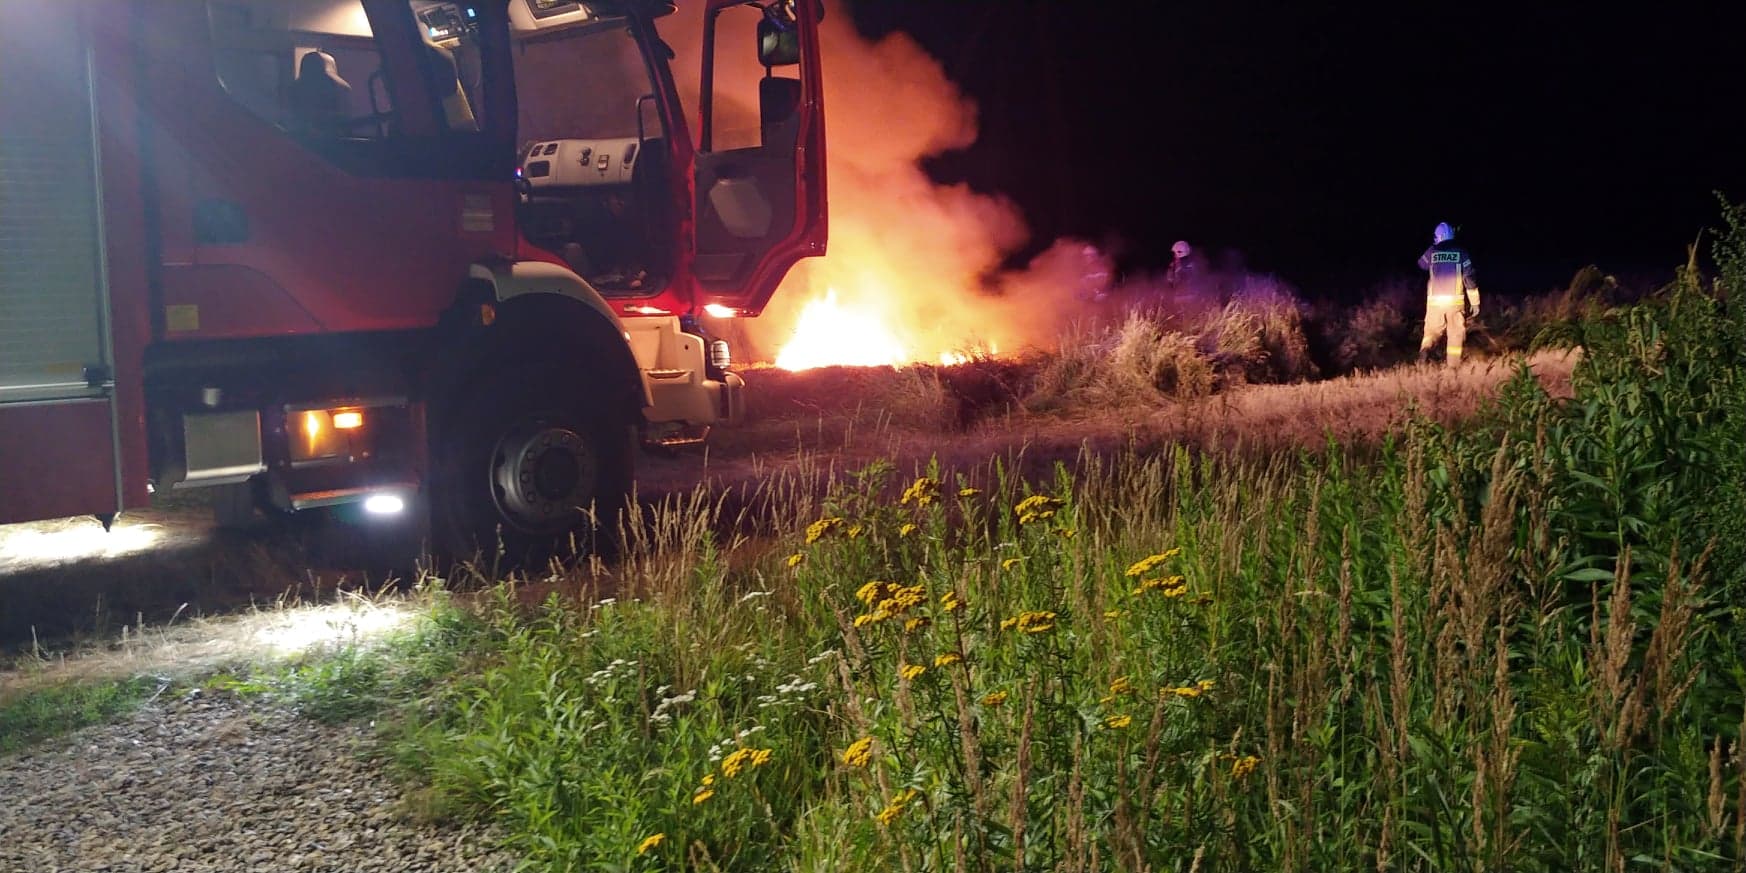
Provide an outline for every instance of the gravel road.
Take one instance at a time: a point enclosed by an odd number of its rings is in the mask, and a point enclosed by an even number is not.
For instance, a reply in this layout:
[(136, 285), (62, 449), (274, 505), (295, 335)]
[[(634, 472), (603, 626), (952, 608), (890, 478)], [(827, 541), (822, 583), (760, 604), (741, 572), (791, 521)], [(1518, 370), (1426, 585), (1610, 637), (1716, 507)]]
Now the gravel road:
[(401, 793), (381, 769), (358, 754), (369, 729), (363, 725), (325, 726), (255, 698), (191, 693), (174, 699), (161, 698), (143, 707), (127, 722), (84, 730), (0, 761), (0, 871), (7, 873), (82, 873), (152, 871), (226, 871), (232, 873), (509, 870), (514, 862), (474, 829), (440, 829), (408, 821), (399, 809)]

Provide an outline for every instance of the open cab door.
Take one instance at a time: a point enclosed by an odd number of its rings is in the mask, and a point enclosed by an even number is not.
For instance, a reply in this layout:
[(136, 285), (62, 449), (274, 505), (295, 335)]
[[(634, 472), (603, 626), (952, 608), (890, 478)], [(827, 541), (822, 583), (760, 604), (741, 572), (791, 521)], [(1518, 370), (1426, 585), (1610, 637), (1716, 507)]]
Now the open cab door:
[(823, 11), (821, 0), (708, 0), (704, 31), (699, 147), (695, 160), (695, 270), (701, 304), (716, 304), (748, 317), (759, 314), (795, 262), (825, 253), (827, 231), (823, 99), (817, 27)]

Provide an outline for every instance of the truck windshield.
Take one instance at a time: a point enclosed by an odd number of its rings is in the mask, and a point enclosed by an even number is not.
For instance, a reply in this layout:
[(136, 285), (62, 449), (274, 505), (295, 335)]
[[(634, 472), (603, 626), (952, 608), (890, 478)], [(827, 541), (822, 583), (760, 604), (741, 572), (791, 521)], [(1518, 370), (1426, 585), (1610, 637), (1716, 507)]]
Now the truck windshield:
[[(558, 139), (610, 139), (638, 137), (639, 99), (654, 92), (648, 67), (627, 23), (603, 22), (584, 29), (574, 29), (517, 42), (514, 52), (514, 70), (518, 100), (518, 135), (524, 145)], [(644, 109), (642, 137), (660, 137), (658, 113)]]

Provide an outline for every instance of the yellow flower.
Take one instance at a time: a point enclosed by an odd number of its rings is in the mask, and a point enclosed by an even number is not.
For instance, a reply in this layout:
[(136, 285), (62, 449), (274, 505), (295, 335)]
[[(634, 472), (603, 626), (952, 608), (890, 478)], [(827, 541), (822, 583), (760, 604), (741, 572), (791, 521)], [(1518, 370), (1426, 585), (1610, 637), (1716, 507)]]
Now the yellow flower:
[(715, 781), (714, 773), (704, 775), (701, 781), (702, 785), (707, 786), (713, 785)]
[(1045, 520), (1053, 517), (1056, 511), (1064, 505), (1064, 501), (1044, 495), (1034, 495), (1024, 499), (1014, 506), (1014, 510), (1021, 525), (1029, 524), (1039, 520)]
[(1112, 620), (1120, 618), (1124, 614), (1124, 610), (1108, 610), (1103, 613), (1104, 617)]
[(1008, 699), (1009, 695), (1007, 691), (1002, 690), (990, 693), (984, 696), (981, 701), (984, 706), (995, 707), (1002, 705)]
[(1130, 681), (1126, 676), (1122, 676), (1111, 682), (1109, 689), (1111, 695), (1133, 694), (1134, 689)]
[(907, 537), (913, 534), (918, 530), (918, 526), (913, 523), (904, 523), (899, 529), (899, 535), (903, 537)]
[(1257, 766), (1260, 760), (1258, 757), (1250, 755), (1239, 758), (1233, 761), (1231, 772), (1232, 776), (1240, 779), (1245, 777), (1251, 773)]
[(1020, 613), (1017, 617), (1001, 621), (1001, 629), (1006, 630), (1015, 628), (1024, 634), (1040, 634), (1054, 629), (1057, 614), (1051, 611), (1026, 611)]
[(872, 613), (857, 615), (853, 621), (853, 627), (860, 628), (883, 620), (889, 616), (883, 610)]
[(1001, 563), (1001, 569), (1004, 571), (1009, 571), (1015, 566), (1025, 560), (1021, 557), (1015, 557), (1013, 558), (1004, 559)]
[(804, 561), (805, 557), (804, 553), (794, 553), (786, 559), (787, 567), (792, 568), (796, 567)]
[(758, 749), (753, 751), (751, 759), (751, 764), (754, 768), (763, 766), (769, 763), (773, 756), (773, 749)]
[(905, 504), (914, 503), (918, 506), (927, 506), (938, 496), (939, 481), (925, 477), (918, 479), (904, 491), (900, 503)]
[(1103, 721), (1104, 728), (1117, 730), (1127, 728), (1132, 722), (1132, 717), (1129, 715), (1116, 715), (1107, 717)]
[(904, 664), (900, 666), (900, 673), (905, 680), (912, 681), (917, 678), (925, 672), (927, 668), (921, 665)]
[(940, 603), (943, 610), (948, 613), (954, 612), (961, 609), (965, 606), (965, 602), (959, 597), (955, 591), (948, 591), (940, 596)]
[(1076, 534), (1076, 530), (1071, 528), (1060, 528), (1055, 532), (1064, 539), (1072, 539)]
[(919, 793), (913, 789), (907, 789), (893, 796), (890, 803), (874, 816), (882, 826), (889, 826), (901, 814), (907, 803)]
[(1131, 592), (1133, 596), (1138, 596), (1149, 590), (1158, 589), (1167, 597), (1174, 597), (1179, 596), (1186, 591), (1186, 584), (1182, 576), (1177, 576), (1162, 577), (1147, 579)]
[(931, 624), (931, 620), (925, 617), (916, 617), (905, 620), (904, 631), (912, 633), (918, 630), (925, 628)]
[(863, 526), (860, 524), (854, 524), (847, 529), (845, 533), (846, 537), (851, 540), (857, 539), (863, 532)]
[(661, 844), (665, 837), (665, 833), (657, 833), (648, 837), (642, 841), (637, 850), (637, 854), (641, 855)]
[(724, 775), (729, 778), (733, 778), (738, 775), (742, 768), (749, 763), (754, 755), (754, 750), (747, 748), (740, 748), (724, 758), (721, 763), (721, 768)]
[(1195, 686), (1181, 686), (1164, 690), (1163, 694), (1173, 694), (1180, 697), (1189, 698), (1195, 698), (1201, 696), (1203, 690), (1197, 685)]
[(962, 661), (962, 656), (954, 651), (937, 656), (934, 661), (934, 665), (936, 668), (945, 666)]
[(712, 797), (715, 792), (711, 789), (701, 789), (694, 794), (692, 801), (693, 805), (700, 805)]
[(857, 740), (841, 753), (841, 759), (845, 765), (856, 767), (865, 767), (871, 759), (873, 741), (872, 737), (864, 737)]
[(874, 580), (868, 582), (859, 588), (855, 595), (856, 599), (871, 606), (877, 600), (885, 596), (888, 588), (896, 588), (893, 583)]
[(1177, 548), (1172, 548), (1162, 553), (1151, 555), (1131, 565), (1124, 574), (1130, 578), (1139, 578), (1163, 563), (1179, 555), (1181, 550)]
[(972, 487), (963, 487), (958, 492), (958, 497), (970, 497), (975, 496), (981, 493), (979, 489)]
[(1205, 691), (1210, 691), (1215, 685), (1215, 681), (1207, 678), (1196, 683), (1200, 690)]
[(810, 524), (806, 530), (805, 543), (810, 544), (814, 543), (834, 530), (842, 526), (844, 520), (840, 517), (824, 517)]

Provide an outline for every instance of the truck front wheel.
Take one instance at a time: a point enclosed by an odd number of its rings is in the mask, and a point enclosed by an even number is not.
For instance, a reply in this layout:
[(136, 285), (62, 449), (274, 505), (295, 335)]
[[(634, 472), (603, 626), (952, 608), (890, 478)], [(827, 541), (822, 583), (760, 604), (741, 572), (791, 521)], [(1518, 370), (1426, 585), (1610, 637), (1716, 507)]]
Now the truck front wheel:
[(528, 566), (552, 558), (602, 550), (614, 533), (630, 492), (635, 435), (624, 415), (590, 399), (589, 392), (561, 367), (495, 371), (491, 378), (476, 382), (452, 401), (440, 404), (433, 428), (432, 532), (439, 552), (450, 558), (501, 557), (508, 566)]

